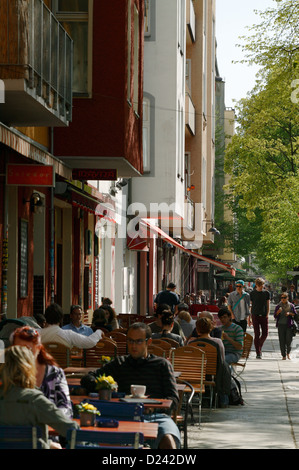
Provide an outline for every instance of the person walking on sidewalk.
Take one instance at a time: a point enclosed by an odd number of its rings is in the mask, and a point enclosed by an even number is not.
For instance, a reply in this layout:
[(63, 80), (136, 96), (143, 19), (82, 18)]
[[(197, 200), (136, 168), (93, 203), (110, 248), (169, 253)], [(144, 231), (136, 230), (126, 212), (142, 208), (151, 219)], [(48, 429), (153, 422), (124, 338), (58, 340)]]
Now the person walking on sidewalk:
[(256, 358), (261, 360), (262, 356), (262, 347), (268, 335), (268, 321), (270, 310), (270, 295), (269, 291), (264, 289), (265, 280), (261, 278), (257, 278), (255, 281), (255, 289), (250, 292), (251, 308), (251, 314), (249, 318), (249, 325), (253, 324), (254, 332), (254, 343), (256, 351)]
[(233, 322), (242, 327), (243, 331), (246, 332), (247, 326), (247, 320), (250, 314), (250, 296), (244, 289), (244, 281), (239, 279), (236, 283), (236, 291), (231, 292), (228, 298), (228, 309), (231, 313)]
[(294, 305), (288, 301), (288, 293), (283, 291), (279, 304), (275, 307), (274, 316), (276, 320), (276, 326), (278, 329), (278, 333), (280, 348), (283, 360), (290, 359), (291, 346), (293, 337), (293, 329), (294, 323), (293, 319), (297, 317), (297, 314)]

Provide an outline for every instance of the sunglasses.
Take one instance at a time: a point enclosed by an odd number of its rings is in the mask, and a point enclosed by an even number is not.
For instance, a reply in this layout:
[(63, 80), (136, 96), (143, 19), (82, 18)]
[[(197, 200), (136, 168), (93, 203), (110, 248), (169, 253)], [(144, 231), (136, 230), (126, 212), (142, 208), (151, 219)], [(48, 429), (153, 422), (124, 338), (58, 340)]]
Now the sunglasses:
[(285, 296), (282, 296), (281, 299), (287, 299), (289, 297)]

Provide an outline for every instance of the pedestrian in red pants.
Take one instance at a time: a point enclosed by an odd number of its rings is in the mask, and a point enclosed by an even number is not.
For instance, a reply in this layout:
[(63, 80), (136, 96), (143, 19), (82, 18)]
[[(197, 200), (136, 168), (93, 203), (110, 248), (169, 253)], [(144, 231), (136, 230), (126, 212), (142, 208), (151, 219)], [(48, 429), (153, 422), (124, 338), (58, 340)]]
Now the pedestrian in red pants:
[(262, 347), (268, 335), (268, 319), (270, 311), (270, 296), (269, 291), (265, 290), (264, 287), (265, 281), (261, 278), (257, 278), (255, 282), (255, 287), (250, 294), (251, 304), (251, 313), (250, 317), (249, 322), (253, 324), (254, 330), (254, 343), (256, 351), (256, 355), (257, 359), (262, 359)]

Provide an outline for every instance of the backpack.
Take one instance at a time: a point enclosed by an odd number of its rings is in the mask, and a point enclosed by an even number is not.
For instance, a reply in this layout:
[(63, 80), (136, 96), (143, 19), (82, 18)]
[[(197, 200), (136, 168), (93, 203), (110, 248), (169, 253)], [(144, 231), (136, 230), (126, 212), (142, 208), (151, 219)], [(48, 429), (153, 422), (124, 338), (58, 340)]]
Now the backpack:
[(231, 389), (229, 397), (229, 405), (244, 405), (245, 403), (242, 396), (241, 391), (241, 387), (240, 383), (235, 377), (231, 376)]

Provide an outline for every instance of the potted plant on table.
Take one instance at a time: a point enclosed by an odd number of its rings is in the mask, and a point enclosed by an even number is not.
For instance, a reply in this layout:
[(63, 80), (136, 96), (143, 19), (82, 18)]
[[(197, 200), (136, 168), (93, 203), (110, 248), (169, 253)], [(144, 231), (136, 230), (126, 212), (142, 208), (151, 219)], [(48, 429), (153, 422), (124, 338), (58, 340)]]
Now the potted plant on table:
[(83, 426), (94, 426), (95, 424), (96, 416), (100, 416), (101, 414), (99, 410), (96, 407), (89, 403), (84, 403), (82, 402), (76, 407), (79, 413), (80, 419), (80, 425)]
[(118, 385), (116, 381), (114, 380), (112, 376), (107, 376), (105, 374), (98, 376), (96, 379), (95, 387), (98, 392), (99, 396), (99, 399), (106, 400), (110, 400), (112, 395), (112, 391), (117, 391)]

